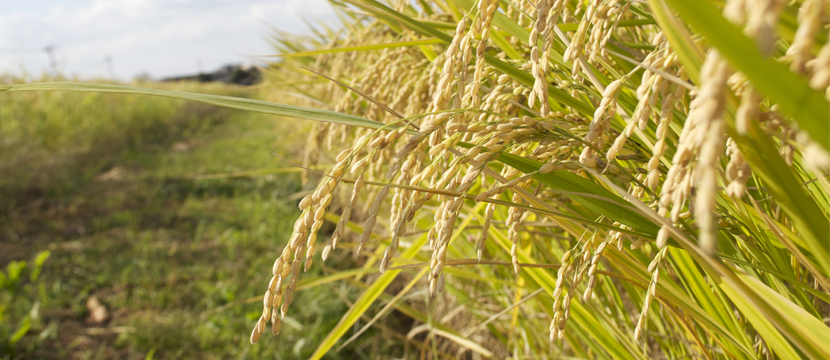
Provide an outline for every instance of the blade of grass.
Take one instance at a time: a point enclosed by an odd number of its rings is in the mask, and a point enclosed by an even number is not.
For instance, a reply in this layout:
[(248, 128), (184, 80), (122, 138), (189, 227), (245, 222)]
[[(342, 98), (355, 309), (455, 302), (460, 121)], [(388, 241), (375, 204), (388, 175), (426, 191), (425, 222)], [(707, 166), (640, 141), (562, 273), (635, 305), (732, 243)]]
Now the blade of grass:
[[(335, 327), (320, 344), (311, 357), (312, 360), (316, 360), (321, 359), (365, 312), (393, 281), (402, 270), (389, 270), (383, 274), (370, 286), (364, 291)], [(414, 257), (423, 245), (425, 245), (428, 239), (426, 235), (419, 237), (419, 239), (400, 256), (407, 259)]]
[(416, 275), (412, 279), (403, 289), (399, 291), (397, 295), (394, 297), (368, 322), (358, 331), (348, 339), (343, 342), (337, 350), (338, 351), (342, 350), (345, 346), (353, 341), (367, 330), (402, 298), (426, 273), (430, 269), (425, 267)]
[(751, 123), (747, 135), (730, 134), (739, 146), (744, 157), (751, 165), (754, 173), (763, 179), (766, 192), (774, 198), (788, 216), (800, 236), (813, 256), (818, 259), (819, 265), (825, 274), (830, 274), (830, 243), (826, 240), (830, 238), (830, 223), (814, 200), (809, 196), (788, 166), (778, 154), (777, 148), (767, 136), (758, 128), (757, 124)]
[(407, 47), (443, 43), (442, 40), (434, 38), (428, 38), (426, 39), (378, 44), (361, 45), (355, 46), (340, 47), (327, 49), (323, 49), (299, 52), (273, 55), (263, 55), (258, 57), (278, 57), (282, 58), (301, 57), (307, 57), (334, 53), (356, 51), (362, 51), (384, 49), (388, 48)]
[[(5, 85), (0, 85), (0, 91), (12, 92), (29, 91), (69, 91), (137, 94), (168, 97), (195, 101), (229, 108), (294, 118), (299, 118), (376, 129), (382, 128), (385, 124), (356, 116), (324, 110), (314, 109), (250, 99), (226, 96), (153, 89), (107, 84), (60, 82), (40, 83)], [(394, 130), (398, 126), (390, 126), (388, 130)]]

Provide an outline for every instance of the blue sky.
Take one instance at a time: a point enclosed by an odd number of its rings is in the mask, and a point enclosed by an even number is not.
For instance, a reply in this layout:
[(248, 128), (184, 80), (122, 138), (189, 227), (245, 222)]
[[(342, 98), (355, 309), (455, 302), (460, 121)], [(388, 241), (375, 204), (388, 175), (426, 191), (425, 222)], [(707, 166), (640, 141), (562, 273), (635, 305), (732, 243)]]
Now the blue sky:
[(313, 21), (332, 21), (334, 17), (327, 0), (66, 0), (0, 0), (0, 73), (38, 75), (51, 70), (45, 47), (54, 46), (59, 70), (64, 74), (86, 78), (110, 76), (105, 58), (112, 57), (115, 76), (122, 80), (128, 80), (139, 74), (147, 74), (156, 79), (167, 76), (194, 73), (201, 69), (210, 71), (229, 63), (252, 63), (257, 60), (250, 56), (273, 53), (263, 38), (268, 32), (268, 24), (289, 32), (304, 32), (303, 18)]

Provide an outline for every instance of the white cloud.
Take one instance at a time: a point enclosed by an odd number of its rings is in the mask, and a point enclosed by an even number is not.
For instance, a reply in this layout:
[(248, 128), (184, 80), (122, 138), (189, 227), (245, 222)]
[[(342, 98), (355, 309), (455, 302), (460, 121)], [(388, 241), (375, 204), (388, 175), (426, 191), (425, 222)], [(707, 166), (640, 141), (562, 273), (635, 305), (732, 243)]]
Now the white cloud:
[(57, 57), (64, 73), (87, 77), (108, 75), (104, 59), (111, 55), (114, 59), (116, 73), (119, 78), (127, 79), (145, 71), (156, 77), (192, 73), (197, 70), (197, 63), (201, 62), (204, 70), (211, 70), (227, 63), (251, 62), (249, 55), (272, 52), (263, 38), (268, 32), (266, 23), (291, 32), (301, 32), (306, 28), (301, 19), (333, 19), (330, 5), (324, 0), (231, 1), (221, 0), (97, 0), (76, 2), (63, 5), (54, 0), (53, 6), (34, 9), (14, 9), (14, 5), (6, 6), (6, 12), (0, 16), (0, 72), (18, 72), (22, 66), (31, 73), (37, 74), (50, 69), (44, 47), (55, 44)]

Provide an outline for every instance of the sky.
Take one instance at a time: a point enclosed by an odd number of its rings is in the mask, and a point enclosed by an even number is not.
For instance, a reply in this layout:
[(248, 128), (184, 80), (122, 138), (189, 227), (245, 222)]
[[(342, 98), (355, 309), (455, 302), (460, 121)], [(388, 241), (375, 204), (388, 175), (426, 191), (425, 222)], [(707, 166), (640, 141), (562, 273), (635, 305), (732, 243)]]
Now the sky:
[(258, 60), (255, 55), (273, 54), (272, 50), (264, 39), (269, 32), (269, 25), (285, 31), (301, 34), (307, 27), (302, 19), (314, 22), (335, 20), (327, 0), (65, 0), (0, 0), (0, 73), (35, 76), (52, 72), (49, 54), (45, 49), (50, 46), (60, 74), (84, 78), (113, 77), (123, 81), (143, 74), (155, 79), (171, 76), (195, 74), (201, 71), (210, 72), (226, 64), (255, 64)]

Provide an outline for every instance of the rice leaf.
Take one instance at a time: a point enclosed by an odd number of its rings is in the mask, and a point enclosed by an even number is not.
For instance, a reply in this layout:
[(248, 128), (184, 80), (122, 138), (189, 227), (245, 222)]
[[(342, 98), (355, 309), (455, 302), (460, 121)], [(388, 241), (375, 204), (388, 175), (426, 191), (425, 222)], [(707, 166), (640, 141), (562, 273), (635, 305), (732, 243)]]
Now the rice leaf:
[(332, 48), (298, 52), (263, 56), (264, 57), (278, 57), (282, 58), (301, 57), (307, 57), (334, 53), (356, 51), (362, 51), (384, 49), (389, 48), (406, 47), (443, 43), (442, 40), (434, 38), (428, 38), (426, 39), (379, 44), (352, 46)]
[[(64, 82), (55, 82), (53, 83), (40, 83), (5, 85), (0, 86), (0, 91), (14, 92), (27, 91), (70, 91), (137, 94), (168, 97), (196, 101), (213, 105), (242, 110), (288, 117), (313, 120), (374, 129), (378, 129), (386, 125), (382, 123), (351, 115), (325, 110), (314, 109), (250, 99), (225, 96), (143, 88), (108, 84)], [(398, 126), (389, 126), (390, 131)]]

